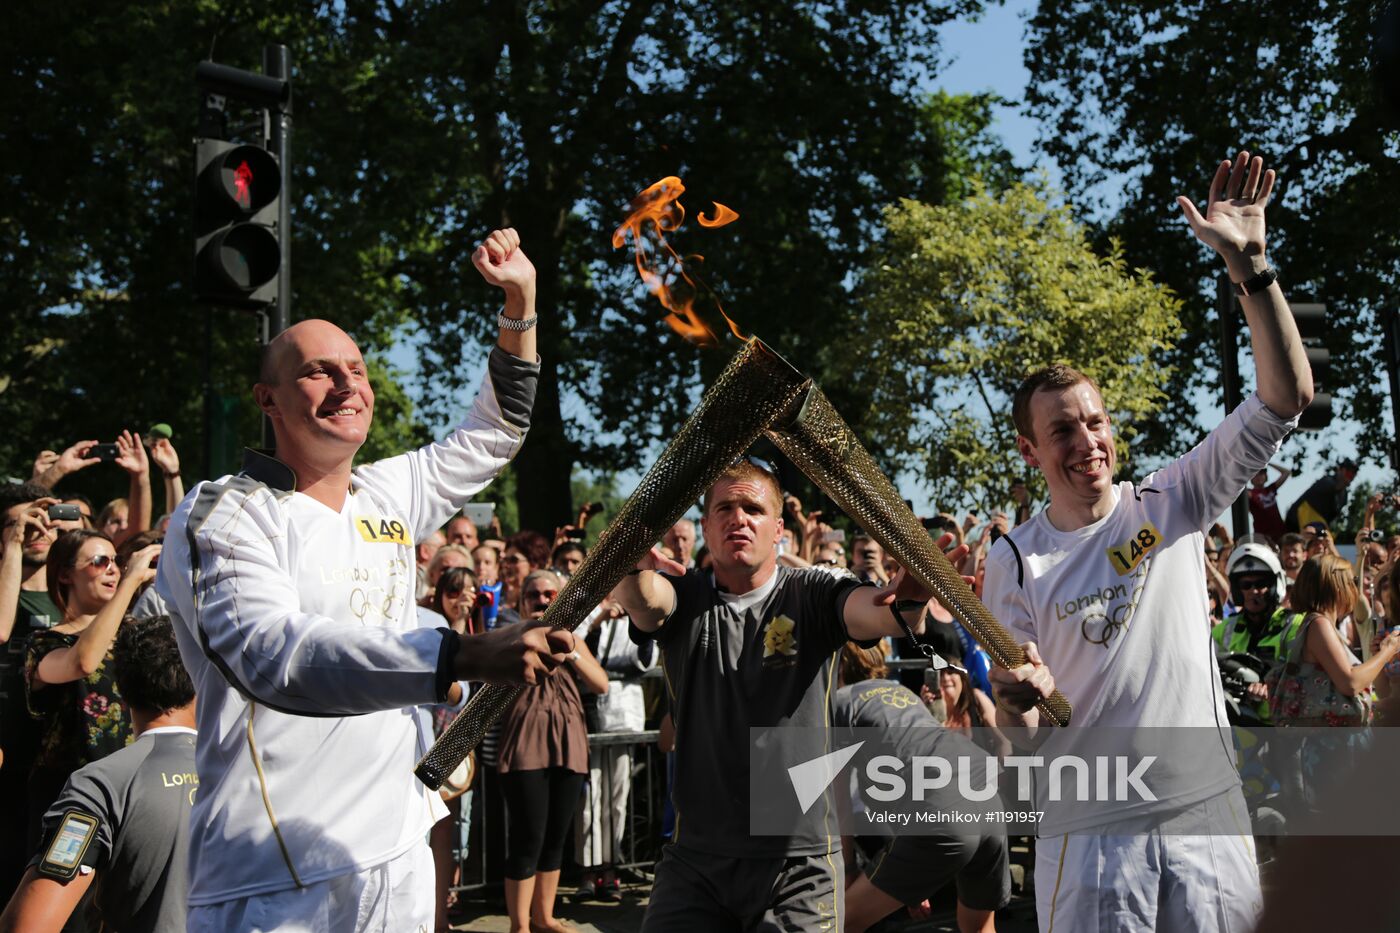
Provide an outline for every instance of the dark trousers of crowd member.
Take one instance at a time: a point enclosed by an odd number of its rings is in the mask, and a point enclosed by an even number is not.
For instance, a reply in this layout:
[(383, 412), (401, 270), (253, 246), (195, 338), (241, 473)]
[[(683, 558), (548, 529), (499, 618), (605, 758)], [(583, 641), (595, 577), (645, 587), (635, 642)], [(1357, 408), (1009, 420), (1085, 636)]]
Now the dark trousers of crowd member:
[(834, 854), (764, 858), (741, 858), (704, 853), (676, 843), (666, 846), (656, 871), (649, 904), (642, 926), (643, 933), (741, 933), (753, 930), (840, 930), (844, 919), (841, 898), (844, 887), (843, 864), (838, 840)]
[(564, 843), (580, 794), (585, 776), (562, 768), (505, 772), (499, 775), (507, 816), (505, 878), (518, 881), (532, 877), (537, 872), (557, 871), (561, 868)]

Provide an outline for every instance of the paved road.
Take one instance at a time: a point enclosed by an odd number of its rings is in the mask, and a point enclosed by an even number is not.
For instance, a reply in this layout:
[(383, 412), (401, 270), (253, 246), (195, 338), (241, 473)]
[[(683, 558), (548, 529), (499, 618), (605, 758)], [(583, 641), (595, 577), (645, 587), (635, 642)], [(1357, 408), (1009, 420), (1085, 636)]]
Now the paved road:
[[(572, 889), (562, 887), (556, 915), (570, 922), (582, 933), (635, 933), (640, 927), (646, 904), (647, 886), (633, 885), (626, 890), (622, 904), (571, 903)], [(878, 929), (884, 933), (957, 933), (950, 893), (946, 904), (940, 901), (933, 917), (922, 921), (899, 920), (889, 921)], [(468, 904), (467, 915), (475, 918), (455, 926), (453, 930), (481, 933), (506, 933), (510, 928), (501, 903), (475, 902)], [(1009, 906), (997, 914), (996, 922), (999, 933), (1033, 933), (1037, 930), (1033, 901), (1028, 897), (1016, 897)]]

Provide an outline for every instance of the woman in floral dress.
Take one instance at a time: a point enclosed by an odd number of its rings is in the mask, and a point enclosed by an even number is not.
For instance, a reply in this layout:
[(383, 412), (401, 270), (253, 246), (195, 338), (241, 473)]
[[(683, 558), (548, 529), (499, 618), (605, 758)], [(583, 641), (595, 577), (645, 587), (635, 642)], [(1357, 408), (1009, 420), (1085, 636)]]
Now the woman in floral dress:
[(40, 819), (73, 771), (126, 745), (131, 739), (130, 717), (119, 699), (107, 660), (119, 626), (137, 592), (155, 575), (153, 564), (161, 548), (157, 543), (134, 553), (124, 573), (119, 573), (113, 541), (100, 531), (80, 530), (65, 533), (52, 544), (47, 563), (48, 593), (64, 615), (58, 626), (33, 633), (25, 656), (26, 698), (30, 714), (44, 722), (39, 753), (30, 778), (30, 842), (38, 844)]

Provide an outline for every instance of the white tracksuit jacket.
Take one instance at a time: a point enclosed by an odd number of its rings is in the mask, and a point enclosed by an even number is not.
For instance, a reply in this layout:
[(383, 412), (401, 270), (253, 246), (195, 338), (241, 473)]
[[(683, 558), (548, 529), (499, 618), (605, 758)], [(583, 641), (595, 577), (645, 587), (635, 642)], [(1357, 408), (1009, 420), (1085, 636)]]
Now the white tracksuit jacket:
[(437, 528), (508, 463), (526, 435), (539, 367), (494, 349), (486, 378), (465, 420), (443, 441), (354, 470), (351, 492), (339, 513), (296, 491), (292, 471), (271, 457), (250, 451), (241, 473), (196, 485), (173, 515), (155, 585), (170, 607), (181, 652), (197, 689), (199, 787), (192, 811), (190, 905), (200, 906), (311, 883), (377, 866), (421, 844), (431, 824), (446, 812), (438, 795), (425, 789), (411, 772), (430, 741), (412, 707), (441, 700), (452, 681), (447, 649), (456, 639), (443, 628), (420, 628), (415, 607), (414, 543)]

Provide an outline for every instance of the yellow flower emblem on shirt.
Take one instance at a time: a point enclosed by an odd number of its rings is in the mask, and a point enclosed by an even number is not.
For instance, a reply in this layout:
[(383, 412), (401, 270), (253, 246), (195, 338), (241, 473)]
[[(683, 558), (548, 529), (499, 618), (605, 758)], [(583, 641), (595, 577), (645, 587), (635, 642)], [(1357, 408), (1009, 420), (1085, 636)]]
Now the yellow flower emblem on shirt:
[(796, 649), (794, 633), (795, 623), (789, 618), (785, 616), (779, 616), (769, 622), (764, 635), (764, 658), (776, 655), (792, 656), (796, 654)]

